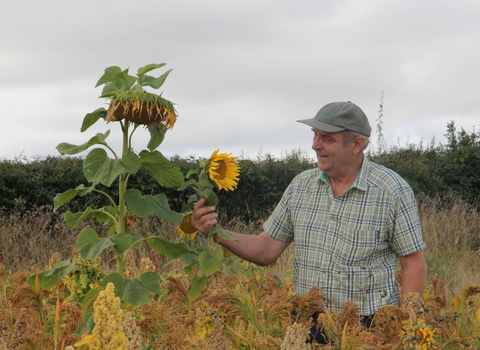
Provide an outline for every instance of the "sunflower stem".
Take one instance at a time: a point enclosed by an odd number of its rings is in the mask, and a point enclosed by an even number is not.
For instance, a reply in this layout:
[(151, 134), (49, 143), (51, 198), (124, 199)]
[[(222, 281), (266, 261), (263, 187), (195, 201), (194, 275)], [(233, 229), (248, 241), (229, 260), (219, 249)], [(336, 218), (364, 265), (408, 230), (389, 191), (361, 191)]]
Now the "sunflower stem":
[(117, 206), (117, 205), (111, 196), (106, 193), (106, 192), (99, 190), (95, 188), (94, 190), (93, 188), (93, 191), (101, 194), (105, 196), (109, 201), (112, 205), (112, 206), (116, 208)]
[[(119, 201), (118, 206), (116, 226), (116, 234), (125, 233), (125, 223), (127, 211), (126, 202), (125, 204), (124, 196), (126, 189), (128, 176), (125, 174), (120, 174), (119, 179)], [(123, 139), (122, 158), (129, 149), (129, 142), (128, 123), (125, 123), (125, 126), (122, 125)], [(123, 255), (124, 254), (118, 253), (117, 254), (116, 272), (123, 276), (124, 264), (125, 263)]]
[(140, 124), (136, 124), (135, 123), (134, 128), (130, 134), (128, 142), (128, 149), (132, 149), (132, 141), (133, 135), (136, 130)]
[(112, 153), (115, 158), (118, 159), (118, 155), (116, 153), (113, 148), (111, 148), (108, 144), (104, 142), (105, 143), (100, 143), (109, 149)]

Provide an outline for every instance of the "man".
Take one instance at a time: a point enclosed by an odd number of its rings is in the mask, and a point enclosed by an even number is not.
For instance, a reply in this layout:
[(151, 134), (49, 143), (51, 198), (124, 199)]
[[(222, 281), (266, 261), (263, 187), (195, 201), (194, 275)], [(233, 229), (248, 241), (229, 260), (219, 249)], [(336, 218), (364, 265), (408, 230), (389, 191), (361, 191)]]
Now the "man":
[[(335, 102), (325, 105), (314, 118), (298, 121), (312, 127), (314, 135), (312, 147), (317, 154), (318, 168), (303, 172), (293, 179), (274, 211), (264, 225), (264, 231), (259, 235), (247, 235), (231, 232), (238, 241), (216, 238), (216, 242), (224, 246), (241, 258), (263, 266), (274, 263), (291, 242), (295, 242), (293, 277), (296, 293), (303, 295), (314, 286), (319, 286), (325, 298), (326, 306), (338, 312), (347, 301), (353, 300), (360, 308), (361, 315), (367, 319), (367, 325), (379, 307), (387, 304), (399, 305), (407, 293), (416, 292), (422, 295), (426, 278), (426, 268), (423, 252), (424, 246), (416, 203), (412, 189), (397, 173), (380, 165), (370, 162), (363, 153), (367, 146), (371, 130), (367, 117), (359, 107), (350, 102)], [(203, 200), (196, 204), (192, 220), (193, 225), (203, 233), (207, 233), (218, 217), (214, 207), (203, 207)], [(396, 266), (399, 259), (403, 272), (400, 294), (396, 281)]]

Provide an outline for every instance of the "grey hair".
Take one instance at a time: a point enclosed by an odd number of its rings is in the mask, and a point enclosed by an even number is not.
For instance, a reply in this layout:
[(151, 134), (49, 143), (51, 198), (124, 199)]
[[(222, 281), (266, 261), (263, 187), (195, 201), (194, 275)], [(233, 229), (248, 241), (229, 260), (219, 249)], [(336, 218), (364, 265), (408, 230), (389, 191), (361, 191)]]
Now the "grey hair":
[(362, 150), (363, 151), (368, 147), (369, 143), (369, 137), (367, 136), (354, 131), (348, 130), (346, 130), (342, 133), (344, 133), (344, 146), (348, 146), (358, 138), (361, 137), (364, 139), (364, 144)]

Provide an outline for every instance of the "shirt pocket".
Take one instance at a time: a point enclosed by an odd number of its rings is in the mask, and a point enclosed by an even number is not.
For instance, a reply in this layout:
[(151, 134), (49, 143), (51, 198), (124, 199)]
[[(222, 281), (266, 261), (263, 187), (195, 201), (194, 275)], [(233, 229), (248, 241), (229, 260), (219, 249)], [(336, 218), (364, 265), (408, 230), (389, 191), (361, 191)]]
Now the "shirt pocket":
[(380, 230), (371, 229), (367, 230), (351, 230), (340, 228), (337, 232), (336, 239), (333, 250), (334, 250), (334, 255), (338, 264), (346, 266), (367, 266), (371, 265), (373, 259), (379, 249), (379, 244), (382, 240)]

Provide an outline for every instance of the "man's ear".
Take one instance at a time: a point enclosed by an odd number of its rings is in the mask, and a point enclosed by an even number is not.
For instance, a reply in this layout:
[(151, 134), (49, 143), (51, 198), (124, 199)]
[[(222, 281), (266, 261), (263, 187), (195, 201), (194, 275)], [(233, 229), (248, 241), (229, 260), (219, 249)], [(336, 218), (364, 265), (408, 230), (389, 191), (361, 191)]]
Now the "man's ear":
[(359, 137), (357, 138), (356, 138), (354, 142), (353, 141), (354, 146), (353, 150), (354, 154), (357, 154), (363, 151), (363, 148), (365, 143), (365, 139), (363, 137)]

